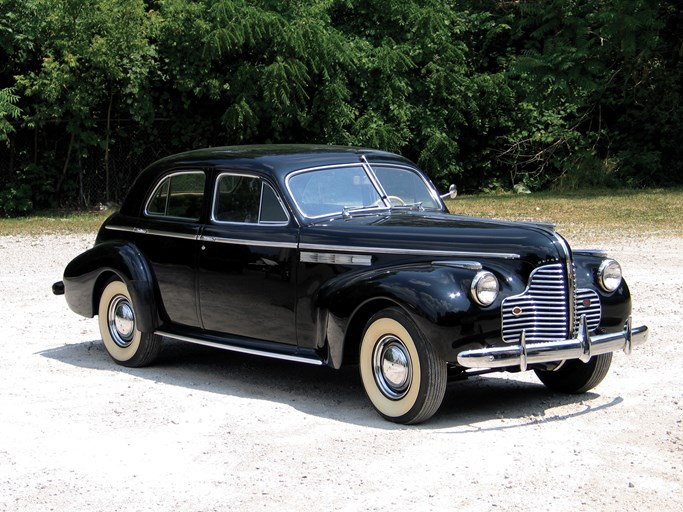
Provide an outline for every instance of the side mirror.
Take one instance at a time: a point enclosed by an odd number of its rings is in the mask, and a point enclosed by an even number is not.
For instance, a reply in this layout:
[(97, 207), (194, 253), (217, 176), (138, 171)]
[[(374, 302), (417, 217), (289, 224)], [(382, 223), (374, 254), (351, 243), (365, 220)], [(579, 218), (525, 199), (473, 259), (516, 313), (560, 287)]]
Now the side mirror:
[(455, 199), (457, 196), (457, 188), (455, 184), (451, 184), (447, 193), (441, 195), (440, 197), (443, 199), (447, 197), (451, 199)]

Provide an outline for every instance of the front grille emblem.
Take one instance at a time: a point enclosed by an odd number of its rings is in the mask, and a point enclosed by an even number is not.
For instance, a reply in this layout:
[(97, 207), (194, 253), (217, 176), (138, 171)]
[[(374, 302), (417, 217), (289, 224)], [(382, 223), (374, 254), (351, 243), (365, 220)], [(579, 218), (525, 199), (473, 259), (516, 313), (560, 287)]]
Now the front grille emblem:
[(511, 311), (514, 316), (519, 316), (521, 315), (523, 311), (521, 307), (517, 306), (516, 306)]
[(583, 300), (583, 306), (586, 307), (590, 307), (591, 303), (591, 299), (589, 298), (587, 298)]

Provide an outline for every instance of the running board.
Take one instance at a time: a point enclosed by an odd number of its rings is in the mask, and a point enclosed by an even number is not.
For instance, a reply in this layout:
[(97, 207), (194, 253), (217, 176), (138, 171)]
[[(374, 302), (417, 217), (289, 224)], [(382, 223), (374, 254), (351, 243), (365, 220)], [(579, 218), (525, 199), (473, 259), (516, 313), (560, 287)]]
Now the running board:
[[(235, 344), (232, 340), (215, 337), (210, 337), (213, 339), (198, 338), (172, 332), (157, 330), (155, 334), (177, 340), (235, 352), (278, 359), (321, 366), (325, 363), (312, 352), (310, 356), (301, 354), (301, 350), (294, 348), (291, 353), (284, 353), (280, 351), (287, 345), (278, 345), (279, 352), (263, 349), (251, 348), (246, 346)], [(268, 342), (259, 342), (262, 344)]]

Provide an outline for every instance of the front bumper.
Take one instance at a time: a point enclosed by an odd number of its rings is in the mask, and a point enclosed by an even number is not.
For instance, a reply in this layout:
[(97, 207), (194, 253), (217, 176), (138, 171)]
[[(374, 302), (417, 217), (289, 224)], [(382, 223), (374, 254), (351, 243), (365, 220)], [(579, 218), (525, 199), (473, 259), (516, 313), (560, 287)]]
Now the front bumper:
[(494, 368), (518, 367), (524, 372), (530, 364), (578, 359), (586, 363), (592, 356), (621, 350), (630, 355), (632, 347), (643, 344), (648, 339), (648, 326), (632, 327), (630, 316), (622, 332), (604, 334), (591, 337), (588, 331), (585, 315), (581, 320), (577, 337), (572, 339), (529, 344), (525, 343), (525, 332), (521, 334), (519, 344), (507, 346), (463, 351), (456, 356), (458, 364), (467, 368), (485, 369)]

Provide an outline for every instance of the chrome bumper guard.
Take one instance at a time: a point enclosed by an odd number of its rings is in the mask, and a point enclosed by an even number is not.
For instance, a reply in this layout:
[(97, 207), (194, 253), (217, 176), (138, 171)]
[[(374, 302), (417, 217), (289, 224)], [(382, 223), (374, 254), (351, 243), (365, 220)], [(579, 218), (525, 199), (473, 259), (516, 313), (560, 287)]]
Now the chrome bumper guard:
[(588, 331), (586, 317), (582, 316), (576, 338), (564, 340), (527, 344), (525, 340), (525, 331), (520, 336), (520, 343), (516, 345), (464, 351), (458, 354), (457, 359), (458, 364), (464, 367), (481, 369), (510, 367), (517, 366), (524, 372), (530, 364), (577, 359), (587, 362), (592, 356), (621, 350), (627, 354), (631, 353), (632, 347), (645, 343), (648, 337), (648, 326), (632, 327), (630, 316), (621, 332), (598, 335), (591, 337)]

